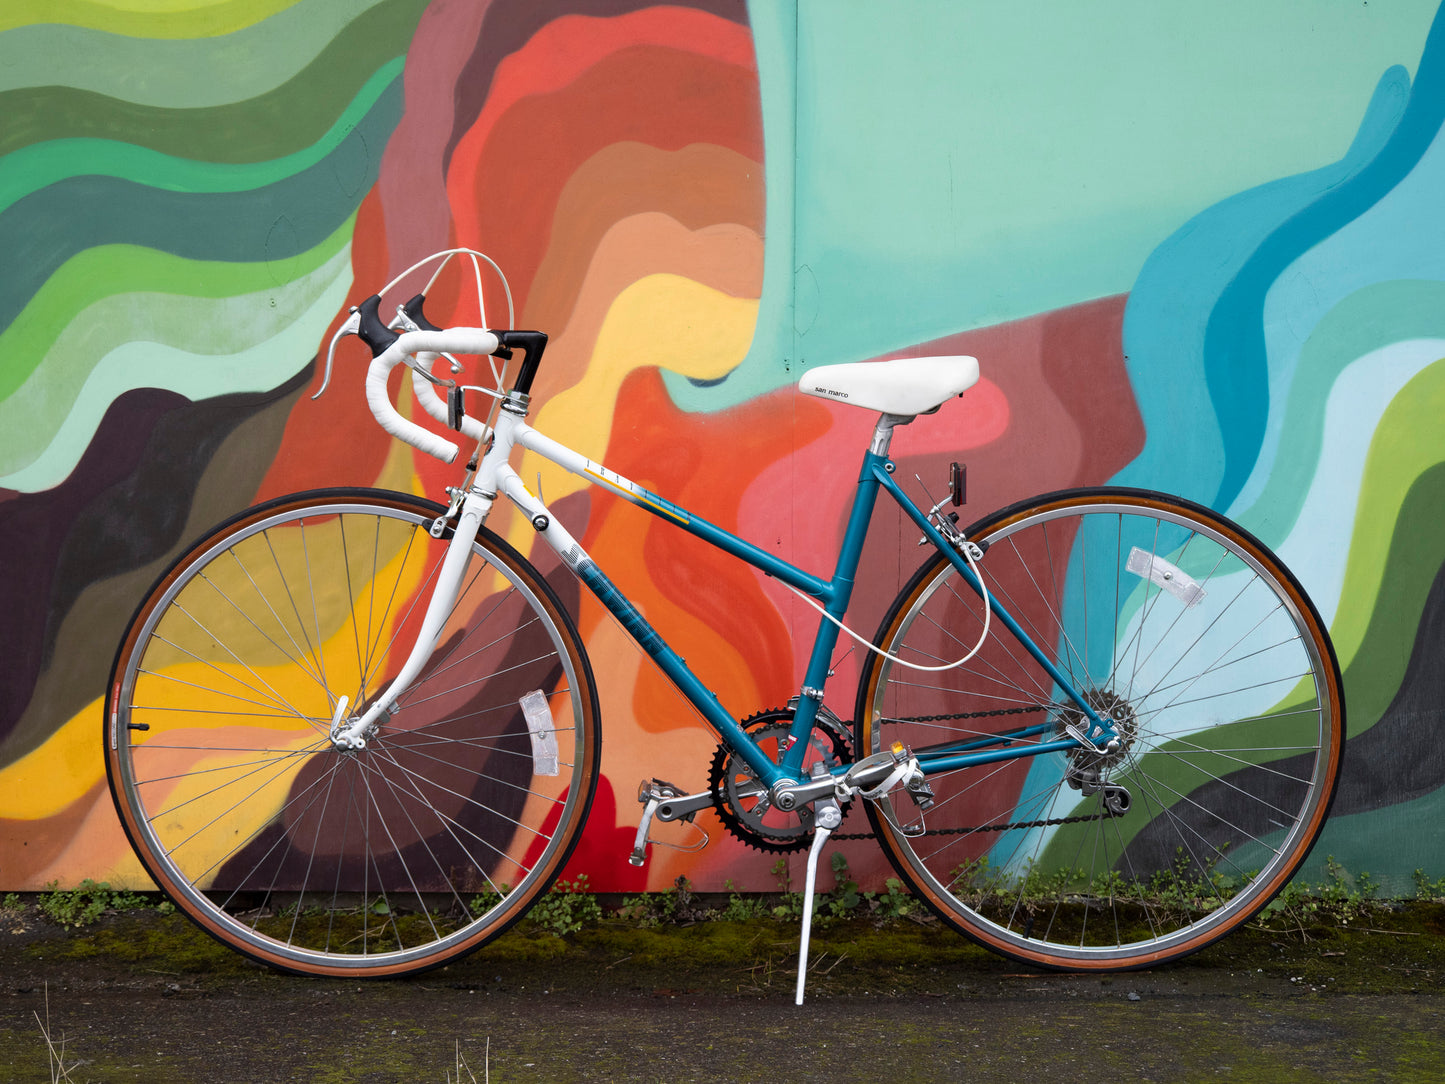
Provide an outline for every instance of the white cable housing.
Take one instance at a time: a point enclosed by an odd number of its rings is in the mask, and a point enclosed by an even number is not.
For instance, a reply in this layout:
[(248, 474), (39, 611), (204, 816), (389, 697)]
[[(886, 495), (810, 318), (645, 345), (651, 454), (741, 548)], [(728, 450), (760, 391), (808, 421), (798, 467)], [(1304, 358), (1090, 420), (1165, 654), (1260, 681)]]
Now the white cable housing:
[(784, 584), (791, 591), (854, 640), (872, 652), (909, 669), (926, 672), (938, 672), (956, 669), (969, 661), (981, 650), (989, 635), (991, 619), (988, 590), (971, 550), (966, 545), (961, 551), (967, 562), (977, 578), (982, 589), (983, 627), (978, 641), (964, 656), (950, 663), (938, 665), (924, 665), (910, 662), (879, 648), (864, 638), (829, 612), (815, 600), (790, 585)]

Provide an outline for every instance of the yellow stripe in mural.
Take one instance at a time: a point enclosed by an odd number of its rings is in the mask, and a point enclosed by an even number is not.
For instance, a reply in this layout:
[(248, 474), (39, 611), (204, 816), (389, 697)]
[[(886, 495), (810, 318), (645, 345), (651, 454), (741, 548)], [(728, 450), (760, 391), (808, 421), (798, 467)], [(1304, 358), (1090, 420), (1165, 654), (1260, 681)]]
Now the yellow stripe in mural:
[[(218, 641), (214, 622), (202, 629), (181, 610), (173, 610), (162, 622), (133, 693), (133, 720), (148, 723), (152, 729), (136, 735), (137, 759), (145, 757), (147, 743), (166, 748), (171, 765), (153, 778), (174, 778), (178, 802), (197, 797), (185, 788), (219, 791), (212, 747), (219, 741), (233, 755), (236, 749), (255, 749), (257, 758), (277, 758), (312, 745), (321, 747), (331, 708), (324, 689), (311, 675), (296, 667), (278, 643), (307, 641), (305, 630), (291, 627), (270, 636), (239, 617)], [(309, 528), (307, 540), (298, 532), (271, 531), (262, 542), (279, 567), (303, 567), (316, 553), (349, 554), (355, 584), (368, 582), (363, 570), (376, 569), (366, 589), (358, 587), (354, 599), (339, 595), (319, 596), (305, 620), (320, 632), (327, 678), (334, 688), (354, 689), (360, 686), (361, 663), (356, 648), (357, 629), (370, 630), (369, 644), (390, 644), (392, 624), (373, 625), (389, 601), (411, 595), (438, 554), (405, 546), (409, 531), (378, 539), (377, 559), (328, 537), (335, 524)], [(59, 728), (44, 744), (0, 772), (0, 818), (35, 820), (56, 816), (81, 799), (105, 776), (101, 739), (102, 702), (96, 699)], [(217, 598), (239, 597), (247, 568), (220, 562), (192, 584), (201, 594), (218, 587)], [(291, 767), (273, 774), (268, 792), (278, 809), (291, 779), (306, 761), (296, 756)], [(264, 581), (269, 576), (264, 561), (252, 562), (248, 575)], [(264, 813), (254, 796), (247, 804), (250, 816)], [(209, 782), (198, 784), (196, 773), (204, 768), (212, 774)], [(227, 645), (253, 663), (239, 666)], [(369, 660), (374, 672), (384, 670), (380, 656)], [(292, 582), (303, 582), (305, 574), (297, 572)]]
[[(606, 449), (612, 432), (618, 392), (628, 376), (638, 369), (657, 368), (700, 380), (717, 380), (741, 364), (752, 342), (759, 301), (734, 297), (694, 280), (674, 274), (659, 273), (646, 276), (621, 291), (613, 301), (600, 328), (582, 381), (551, 398), (538, 413), (535, 427), (589, 457), (599, 457)], [(540, 469), (549, 504), (583, 488), (587, 483), (529, 454), (518, 472), (527, 478)], [(529, 546), (530, 527), (523, 521), (509, 531), (513, 545)]]
[(302, 0), (134, 0), (12, 0), (0, 7), (0, 31), (36, 23), (66, 24), (132, 37), (176, 39), (218, 36), (244, 29), (294, 5)]
[(69, 720), (42, 745), (0, 771), (0, 819), (38, 820), (59, 814), (89, 791), (104, 774), (100, 740), (102, 701), (97, 698)]

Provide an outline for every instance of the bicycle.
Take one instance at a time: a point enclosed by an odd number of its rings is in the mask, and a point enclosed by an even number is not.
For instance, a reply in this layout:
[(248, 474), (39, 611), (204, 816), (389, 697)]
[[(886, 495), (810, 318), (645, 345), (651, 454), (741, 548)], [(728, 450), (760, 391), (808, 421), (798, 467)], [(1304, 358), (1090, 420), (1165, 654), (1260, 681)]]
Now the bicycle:
[[(446, 505), (383, 489), (317, 490), (274, 499), (236, 515), (184, 550), (139, 606), (112, 667), (104, 732), (107, 774), (119, 817), (146, 870), (183, 911), (223, 943), (277, 969), (324, 975), (391, 976), (442, 966), (503, 933), (551, 886), (578, 840), (598, 780), (600, 731), (596, 682), (573, 620), (541, 572), (484, 523), (503, 495), (691, 702), (721, 740), (702, 791), (646, 780), (633, 863), (644, 861), (652, 824), (715, 809), (727, 831), (764, 850), (809, 852), (797, 998), (802, 1001), (817, 855), (856, 802), (900, 877), (945, 924), (1003, 955), (1048, 969), (1119, 970), (1155, 965), (1198, 950), (1256, 915), (1302, 864), (1328, 813), (1343, 750), (1344, 709), (1339, 668), (1323, 622), (1297, 581), (1263, 543), (1209, 508), (1154, 492), (1116, 488), (1069, 490), (1025, 500), (960, 529), (964, 474), (954, 463), (945, 498), (927, 509), (904, 494), (888, 451), (894, 430), (966, 393), (979, 377), (976, 359), (958, 356), (823, 366), (803, 373), (800, 391), (878, 414), (833, 573), (827, 580), (765, 552), (531, 428), (525, 415), (547, 337), (539, 332), (431, 325), (421, 291), (384, 324), (379, 304), (395, 282), (352, 311), (328, 349), (324, 393), (339, 340), (355, 332), (371, 347), (367, 401), (386, 432), (451, 464), (459, 446), (401, 416), (386, 393), (390, 370), (409, 365), (418, 404), (475, 446)], [(608, 578), (508, 462), (521, 447), (767, 573), (821, 612), (799, 693), (787, 705), (736, 720)], [(844, 623), (870, 516), (886, 492), (930, 551), (869, 641)], [(850, 724), (823, 703), (832, 658), (844, 631), (868, 647)], [(461, 384), (459, 354), (489, 359), (491, 383)], [(460, 251), (471, 262), (485, 325), (480, 254)], [(485, 421), (466, 406), (488, 396)]]

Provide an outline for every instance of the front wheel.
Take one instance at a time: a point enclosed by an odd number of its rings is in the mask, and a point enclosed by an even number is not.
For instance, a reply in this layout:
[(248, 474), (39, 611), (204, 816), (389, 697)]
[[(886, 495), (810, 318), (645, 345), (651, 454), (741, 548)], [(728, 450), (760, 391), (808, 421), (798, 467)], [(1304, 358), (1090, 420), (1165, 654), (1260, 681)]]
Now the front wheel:
[(275, 968), (327, 975), (393, 975), (433, 968), (477, 947), (518, 919), (555, 878), (578, 839), (597, 782), (599, 755), (596, 693), (589, 665), (567, 612), (533, 566), (489, 530), (477, 537), (459, 596), (428, 664), (361, 749), (337, 749), (328, 736), (341, 696), (357, 714), (385, 691), (418, 633), (447, 545), (428, 531), (442, 507), (408, 495), (370, 490), (331, 490), (282, 498), (243, 512), (191, 547), (158, 582), (133, 619), (113, 667), (104, 739), (107, 771), (118, 814), (146, 870), (182, 910), (220, 941)]
[(983, 945), (1024, 962), (1065, 969), (1124, 969), (1148, 966), (1194, 952), (1255, 915), (1295, 873), (1322, 827), (1335, 788), (1344, 738), (1344, 707), (1338, 666), (1324, 626), (1300, 586), (1269, 549), (1240, 528), (1204, 507), (1144, 490), (1102, 489), (1061, 492), (1012, 506), (972, 527), (966, 536), (986, 550), (980, 565), (988, 591), (1099, 715), (1111, 718), (1121, 744), (1110, 754), (1076, 747), (1012, 757), (1064, 739), (1086, 716), (997, 617), (979, 655), (958, 669), (927, 671), (905, 665), (940, 666), (962, 657), (980, 634), (981, 601), (942, 553), (925, 563), (893, 603), (874, 642), (894, 659), (871, 654), (860, 683), (856, 720), (860, 756), (902, 742), (924, 761), (970, 753), (982, 761), (930, 775), (938, 802), (923, 816), (904, 798), (868, 804), (873, 826), (896, 869), (942, 919)]

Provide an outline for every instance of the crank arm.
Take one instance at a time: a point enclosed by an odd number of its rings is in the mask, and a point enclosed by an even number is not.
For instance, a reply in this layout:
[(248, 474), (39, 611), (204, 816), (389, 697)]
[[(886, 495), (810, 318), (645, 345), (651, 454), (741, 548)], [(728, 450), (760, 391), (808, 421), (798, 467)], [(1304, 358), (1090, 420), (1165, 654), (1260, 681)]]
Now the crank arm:
[(709, 790), (691, 795), (682, 795), (660, 801), (656, 809), (656, 815), (659, 820), (670, 821), (681, 819), (689, 819), (698, 811), (713, 805), (713, 795)]

